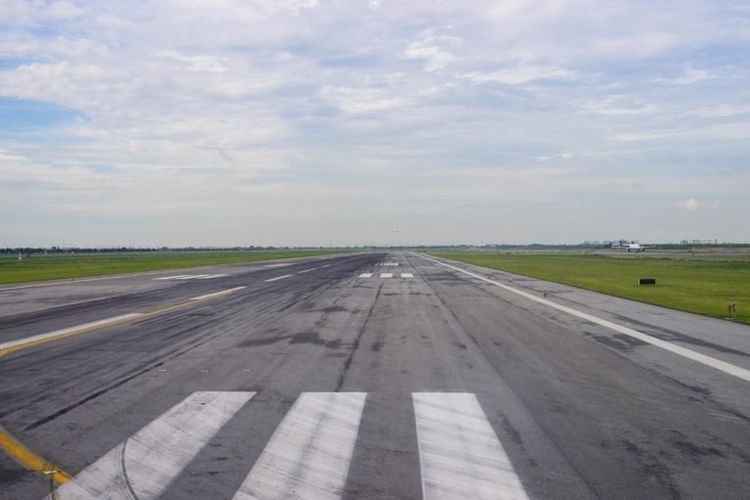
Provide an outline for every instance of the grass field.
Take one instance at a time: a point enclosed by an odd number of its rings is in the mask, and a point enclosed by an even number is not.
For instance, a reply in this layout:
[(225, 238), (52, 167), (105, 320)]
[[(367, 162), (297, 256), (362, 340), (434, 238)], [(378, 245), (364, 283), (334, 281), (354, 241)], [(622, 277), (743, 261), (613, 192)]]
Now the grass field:
[[(750, 324), (750, 260), (715, 260), (656, 258), (640, 256), (636, 258), (616, 258), (604, 256), (578, 255), (545, 255), (501, 254), (486, 252), (435, 252), (437, 256), (551, 281), (562, 283), (644, 302), (718, 318), (728, 318), (728, 300), (735, 299), (737, 306), (737, 321)], [(642, 277), (656, 278), (657, 286), (639, 286), (637, 280)]]
[(245, 251), (161, 252), (125, 253), (32, 255), (24, 258), (20, 263), (16, 256), (0, 257), (0, 284), (6, 284), (42, 280), (65, 279), (146, 271), (176, 269), (219, 264), (240, 263), (276, 259), (317, 256), (338, 253), (334, 251)]

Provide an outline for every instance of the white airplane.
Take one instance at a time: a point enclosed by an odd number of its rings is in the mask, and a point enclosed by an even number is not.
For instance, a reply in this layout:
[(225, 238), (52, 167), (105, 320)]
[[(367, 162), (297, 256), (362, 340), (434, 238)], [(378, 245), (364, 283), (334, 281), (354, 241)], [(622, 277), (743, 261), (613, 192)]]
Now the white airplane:
[(639, 243), (632, 242), (627, 244), (626, 248), (627, 252), (643, 252), (647, 249)]
[(646, 249), (646, 247), (637, 242), (633, 241), (621, 240), (617, 242), (613, 242), (610, 248), (617, 250), (621, 250), (629, 252), (644, 252)]

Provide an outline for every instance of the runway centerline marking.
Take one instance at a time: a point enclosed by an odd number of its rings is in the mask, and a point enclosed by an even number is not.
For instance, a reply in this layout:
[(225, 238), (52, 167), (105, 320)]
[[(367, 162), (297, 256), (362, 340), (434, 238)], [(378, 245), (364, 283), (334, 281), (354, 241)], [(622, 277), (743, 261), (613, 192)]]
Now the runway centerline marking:
[(158, 498), (183, 469), (227, 422), (254, 396), (256, 392), (195, 392), (118, 445), (48, 496), (47, 499), (114, 498), (148, 500)]
[(391, 273), (381, 273), (380, 276), (380, 278), (392, 278), (393, 276), (393, 274)]
[(423, 496), (424, 500), (501, 499), (525, 500), (529, 499), (507, 455), (474, 394), (468, 393), (412, 393), (413, 400), (421, 471)]
[(253, 467), (234, 496), (234, 500), (295, 498), (299, 499), (338, 500), (342, 496), (367, 394), (363, 393), (316, 393), (308, 392), (301, 395), (279, 425)]
[(400, 274), (401, 278), (413, 278), (413, 273), (402, 273)]
[(284, 275), (268, 279), (264, 280), (266, 282), (272, 282), (287, 278), (292, 276), (291, 274), (287, 274), (285, 275)]
[(316, 266), (316, 268), (312, 268), (304, 270), (298, 272), (298, 274), (302, 274), (313, 271), (319, 268), (317, 268)]
[(422, 258), (496, 286), (525, 298), (610, 329), (694, 361), (749, 382), (750, 382), (750, 371), (719, 359), (679, 346), (633, 329), (598, 317), (570, 307), (562, 305), (517, 289), (480, 275), (440, 261), (435, 259), (419, 255)]
[(0, 358), (11, 353), (53, 341), (100, 330), (106, 328), (168, 313), (203, 301), (225, 296), (245, 288), (241, 286), (191, 298), (179, 303), (170, 305), (150, 311), (129, 313), (79, 325), (2, 343), (0, 343)]
[(363, 273), (359, 275), (359, 278), (371, 278), (373, 275), (373, 273)]

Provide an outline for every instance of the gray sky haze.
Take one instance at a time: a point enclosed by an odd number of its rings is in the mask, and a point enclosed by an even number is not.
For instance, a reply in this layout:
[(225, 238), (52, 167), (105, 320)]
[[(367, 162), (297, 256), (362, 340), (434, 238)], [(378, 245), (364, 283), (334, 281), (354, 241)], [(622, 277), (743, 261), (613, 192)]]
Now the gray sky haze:
[(746, 1), (664, 0), (351, 1), (306, 0), (33, 1), (0, 0), (0, 245), (313, 245), (572, 242), (621, 238), (668, 242), (695, 238), (750, 242), (750, 6)]

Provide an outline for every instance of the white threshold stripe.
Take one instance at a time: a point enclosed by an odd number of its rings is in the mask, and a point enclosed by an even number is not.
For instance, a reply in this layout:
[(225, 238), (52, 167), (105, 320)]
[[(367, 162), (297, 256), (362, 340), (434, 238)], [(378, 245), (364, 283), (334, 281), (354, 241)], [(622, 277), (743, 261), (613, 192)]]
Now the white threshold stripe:
[(234, 500), (287, 499), (338, 500), (342, 495), (367, 393), (303, 393), (278, 427), (235, 496)]
[(46, 498), (63, 500), (74, 499), (146, 500), (158, 498), (183, 469), (240, 408), (254, 396), (255, 392), (196, 392), (169, 410), (103, 456)]
[(373, 275), (373, 273), (363, 273), (359, 275), (359, 278), (371, 278)]
[(598, 317), (551, 301), (531, 294), (463, 269), (428, 257), (420, 256), (422, 258), (499, 287), (528, 299), (591, 322), (631, 337), (710, 367), (750, 383), (750, 371), (719, 359), (688, 349), (672, 343)]
[(110, 324), (137, 318), (144, 315), (144, 313), (129, 313), (96, 321), (65, 328), (16, 340), (3, 343), (0, 343), (0, 351), (21, 345), (55, 337), (62, 336), (82, 330), (86, 330), (92, 328), (96, 328)]
[(428, 500), (460, 500), (464, 499), (485, 500), (527, 500), (527, 495), (506, 453), (486, 417), (474, 394), (466, 393), (412, 393), (414, 406), (422, 481), (423, 499)]
[(393, 276), (393, 274), (391, 273), (381, 273), (380, 276), (380, 278), (392, 278)]
[(266, 282), (272, 282), (290, 277), (292, 276), (291, 274), (288, 274), (284, 275), (276, 277), (269, 279), (263, 280)]
[(401, 278), (413, 278), (413, 273), (401, 273)]

